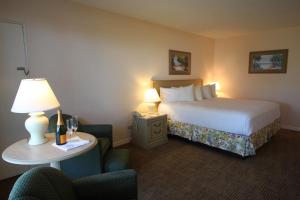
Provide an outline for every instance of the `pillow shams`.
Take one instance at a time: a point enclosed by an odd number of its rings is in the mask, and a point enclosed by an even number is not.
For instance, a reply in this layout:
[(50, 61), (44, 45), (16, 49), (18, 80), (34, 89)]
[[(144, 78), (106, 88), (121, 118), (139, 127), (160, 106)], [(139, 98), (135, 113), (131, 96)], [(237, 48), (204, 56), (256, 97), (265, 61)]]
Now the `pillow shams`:
[(188, 85), (190, 86), (182, 87), (178, 88), (179, 90), (181, 101), (194, 101), (194, 85)]
[(205, 99), (208, 99), (217, 97), (216, 90), (216, 85), (214, 84), (210, 85), (198, 86), (195, 86), (195, 99), (198, 101)]
[(160, 97), (162, 102), (173, 102), (177, 101), (177, 95), (178, 97), (177, 92), (175, 88), (160, 88)]
[(195, 99), (196, 101), (200, 101), (204, 99), (202, 91), (202, 86), (198, 85), (199, 86), (195, 86)]
[(214, 98), (213, 97), (212, 90), (210, 85), (206, 85), (202, 86), (203, 97), (206, 99)]
[(216, 90), (216, 84), (212, 84), (211, 86), (210, 84), (212, 95), (213, 97), (217, 97)]
[(176, 88), (160, 88), (160, 95), (162, 102), (170, 102), (187, 101), (194, 101), (194, 86), (192, 85), (189, 86)]

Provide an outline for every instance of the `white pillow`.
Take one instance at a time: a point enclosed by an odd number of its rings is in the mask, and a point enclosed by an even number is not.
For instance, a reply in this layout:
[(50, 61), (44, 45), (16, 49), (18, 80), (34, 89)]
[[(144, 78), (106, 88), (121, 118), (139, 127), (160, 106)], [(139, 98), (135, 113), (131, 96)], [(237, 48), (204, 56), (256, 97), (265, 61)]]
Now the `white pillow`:
[(179, 89), (180, 97), (181, 101), (194, 101), (194, 85), (190, 85), (188, 86), (177, 88)]
[(216, 84), (212, 84), (211, 86), (210, 84), (212, 95), (213, 97), (217, 97), (216, 90)]
[(206, 85), (202, 86), (203, 97), (206, 99), (209, 99), (214, 97), (212, 93), (211, 85)]
[(193, 85), (190, 85), (190, 86), (175, 88), (176, 87), (170, 88), (160, 88), (160, 97), (163, 103), (164, 102), (171, 102), (188, 101), (194, 101), (194, 89)]
[(160, 91), (160, 97), (162, 102), (173, 102), (177, 101), (178, 97), (178, 96), (177, 92), (178, 93), (176, 88), (162, 88), (161, 86)]
[(195, 99), (196, 101), (200, 101), (204, 99), (202, 91), (202, 86), (198, 86), (200, 85), (196, 86), (195, 87)]

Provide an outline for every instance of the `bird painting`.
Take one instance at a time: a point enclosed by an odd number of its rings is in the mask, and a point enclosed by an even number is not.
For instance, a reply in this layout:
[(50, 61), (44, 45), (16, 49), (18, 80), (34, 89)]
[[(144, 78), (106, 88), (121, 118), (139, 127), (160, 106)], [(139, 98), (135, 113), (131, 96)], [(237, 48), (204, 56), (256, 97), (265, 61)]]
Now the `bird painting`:
[(174, 63), (173, 68), (177, 71), (184, 71), (185, 69), (185, 65), (184, 67), (183, 63), (180, 62), (178, 57), (176, 54), (173, 58), (173, 65)]
[(169, 50), (169, 74), (172, 75), (186, 75), (190, 74), (191, 68), (191, 53), (189, 52), (177, 51), (173, 50)]

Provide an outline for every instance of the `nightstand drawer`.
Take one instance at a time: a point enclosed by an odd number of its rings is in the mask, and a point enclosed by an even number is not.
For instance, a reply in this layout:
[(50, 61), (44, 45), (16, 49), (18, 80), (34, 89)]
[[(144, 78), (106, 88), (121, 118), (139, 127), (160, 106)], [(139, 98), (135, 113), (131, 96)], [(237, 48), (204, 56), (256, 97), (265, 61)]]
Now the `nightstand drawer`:
[(133, 127), (132, 138), (132, 142), (137, 145), (144, 148), (150, 148), (166, 143), (168, 139), (167, 136), (167, 115), (161, 115), (157, 114), (159, 115), (149, 115), (137, 116), (134, 118)]
[(154, 121), (150, 122), (150, 128), (151, 126), (150, 131), (151, 129), (150, 138), (150, 142), (161, 138), (163, 135), (164, 121), (160, 119), (156, 120), (152, 120)]

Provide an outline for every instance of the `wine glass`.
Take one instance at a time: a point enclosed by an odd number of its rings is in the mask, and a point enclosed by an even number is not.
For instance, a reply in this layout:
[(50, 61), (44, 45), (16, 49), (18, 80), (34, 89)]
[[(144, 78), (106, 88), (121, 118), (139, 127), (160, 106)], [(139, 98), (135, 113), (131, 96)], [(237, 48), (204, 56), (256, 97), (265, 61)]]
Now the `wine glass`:
[(70, 119), (67, 119), (66, 122), (68, 136), (71, 138), (73, 134), (73, 125), (72, 127), (73, 122), (71, 121), (73, 121), (71, 117)]
[(72, 129), (75, 134), (76, 134), (76, 132), (78, 128), (78, 116), (73, 116), (72, 119), (71, 123), (72, 125)]

